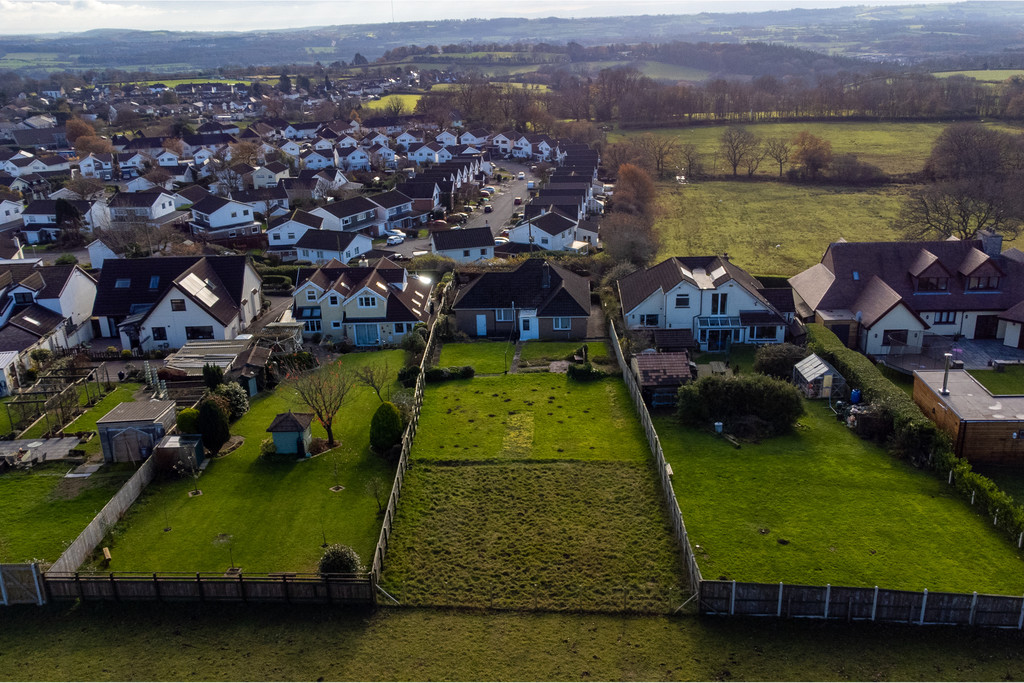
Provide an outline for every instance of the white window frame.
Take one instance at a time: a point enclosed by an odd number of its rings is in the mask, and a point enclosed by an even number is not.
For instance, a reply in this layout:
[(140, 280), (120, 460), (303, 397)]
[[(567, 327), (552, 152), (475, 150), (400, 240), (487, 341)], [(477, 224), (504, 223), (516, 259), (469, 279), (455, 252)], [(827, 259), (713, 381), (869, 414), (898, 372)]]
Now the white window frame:
[(552, 319), (553, 321), (553, 329), (557, 331), (564, 331), (571, 330), (571, 318), (567, 317), (556, 317)]
[(377, 304), (377, 297), (372, 295), (364, 295), (358, 297), (357, 302), (358, 308), (376, 308)]

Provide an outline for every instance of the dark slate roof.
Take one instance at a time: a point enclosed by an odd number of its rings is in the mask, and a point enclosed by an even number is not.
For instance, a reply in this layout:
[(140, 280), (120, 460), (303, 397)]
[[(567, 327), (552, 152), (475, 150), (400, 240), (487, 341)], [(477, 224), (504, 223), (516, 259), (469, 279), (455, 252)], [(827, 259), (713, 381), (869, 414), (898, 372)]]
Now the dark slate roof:
[(416, 199), (423, 199), (427, 198), (432, 199), (437, 188), (437, 183), (433, 181), (429, 182), (422, 182), (411, 181), (398, 184), (396, 189), (408, 197)]
[(175, 407), (175, 402), (166, 400), (143, 401), (122, 403), (116, 406), (104, 416), (97, 420), (97, 425), (124, 422), (149, 421), (157, 421), (166, 414), (169, 410), (173, 411)]
[(494, 239), (490, 227), (438, 231), (431, 233), (431, 239), (435, 250), (440, 251), (490, 247), (494, 246)]
[(188, 200), (194, 204), (210, 194), (204, 187), (197, 185), (191, 185), (177, 192), (178, 195)]
[(109, 200), (109, 207), (132, 207), (137, 208), (150, 207), (158, 201), (160, 198), (168, 193), (157, 191), (145, 191), (141, 192), (122, 192), (115, 195)]
[(294, 413), (290, 412), (278, 414), (267, 429), (266, 432), (304, 432), (312, 423), (314, 416), (312, 413)]
[(758, 291), (772, 306), (776, 310), (783, 314), (795, 312), (795, 304), (791, 287), (774, 287), (772, 288), (762, 288)]
[(268, 225), (268, 230), (288, 222), (295, 222), (319, 230), (321, 227), (324, 219), (320, 216), (315, 215), (300, 209), (295, 209), (288, 215), (276, 217), (271, 219)]
[(9, 325), (0, 328), (0, 351), (22, 351), (28, 348), (34, 344), (39, 340), (39, 336), (31, 333), (21, 328)]
[(567, 217), (558, 212), (548, 212), (529, 221), (531, 225), (540, 230), (554, 236), (559, 234), (576, 226), (577, 221)]
[(287, 199), (287, 193), (285, 189), (278, 185), (271, 187), (256, 189), (250, 189), (231, 192), (231, 199), (236, 201), (249, 203), (256, 202), (282, 200)]
[(16, 145), (20, 147), (42, 147), (63, 146), (67, 145), (66, 130), (64, 127), (51, 127), (53, 128), (31, 129), (17, 129), (10, 131), (13, 137)]
[(358, 196), (352, 198), (327, 204), (321, 207), (329, 213), (339, 218), (347, 217), (352, 215), (369, 211), (374, 211), (379, 207), (367, 197)]
[(5, 286), (9, 284), (24, 286), (29, 289), (37, 292), (37, 299), (49, 299), (58, 298), (76, 267), (72, 265), (56, 265), (40, 267), (34, 267), (32, 263), (19, 264), (3, 264), (0, 268), (0, 286)]
[(64, 319), (62, 315), (37, 304), (31, 304), (19, 311), (10, 318), (7, 324), (17, 327), (37, 336), (42, 336), (54, 330)]
[(393, 190), (369, 197), (371, 200), (386, 209), (395, 207), (410, 203), (413, 199), (397, 190)]
[[(119, 259), (106, 261), (100, 275), (93, 311), (94, 316), (123, 317), (146, 310), (162, 299), (176, 280), (183, 276), (200, 261), (207, 262), (204, 270), (213, 272), (226, 291), (226, 300), (233, 302), (234, 309), (247, 293), (242, 291), (247, 256), (184, 256), (180, 257), (153, 257), (138, 259)], [(117, 280), (129, 279), (129, 287), (116, 288)], [(149, 288), (154, 277), (158, 278), (155, 288)]]
[[(31, 201), (22, 213), (24, 214), (47, 215), (56, 213), (56, 205), (58, 200), (47, 199), (43, 200), (36, 199)], [(93, 202), (86, 200), (67, 200), (69, 204), (79, 211), (83, 215), (89, 211), (93, 206)]]
[(305, 231), (295, 244), (294, 248), (312, 249), (343, 252), (353, 241), (359, 233), (330, 230), (311, 229)]
[[(659, 291), (666, 292), (685, 280), (699, 289), (707, 289), (707, 281), (703, 288), (696, 278), (695, 270), (702, 270), (714, 288), (732, 279), (755, 298), (770, 308), (771, 305), (759, 291), (763, 288), (758, 280), (726, 258), (717, 256), (696, 256), (692, 257), (672, 257), (654, 266), (630, 274), (618, 280), (618, 288), (624, 314), (628, 313), (654, 293)], [(713, 273), (719, 273), (717, 277), (712, 278)]]
[(694, 340), (692, 330), (688, 329), (655, 329), (653, 332), (653, 338), (654, 346), (660, 351), (669, 351), (685, 349), (693, 349), (697, 348), (697, 344)]
[(210, 214), (231, 203), (231, 200), (213, 195), (208, 194), (194, 204), (192, 209), (201, 213)]
[(536, 309), (541, 317), (563, 316), (576, 317), (588, 316), (590, 312), (590, 289), (588, 280), (561, 267), (541, 259), (528, 259), (511, 272), (486, 272), (461, 289), (453, 305), (456, 310), (494, 309), (499, 308)]

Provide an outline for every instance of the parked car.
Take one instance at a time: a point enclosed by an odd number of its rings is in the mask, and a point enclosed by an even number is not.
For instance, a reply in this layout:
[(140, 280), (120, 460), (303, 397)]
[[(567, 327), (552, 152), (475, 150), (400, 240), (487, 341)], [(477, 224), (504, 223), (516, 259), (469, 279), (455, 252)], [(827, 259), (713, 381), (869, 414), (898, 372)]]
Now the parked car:
[(492, 193), (492, 194), (496, 192), (496, 190), (493, 186), (489, 185), (483, 188), (483, 190)]
[(448, 222), (444, 220), (440, 220), (434, 219), (436, 220), (432, 220), (427, 224), (428, 228), (433, 228), (435, 227), (440, 228), (444, 228), (448, 226)]
[(497, 244), (505, 244), (509, 243), (509, 238), (505, 237), (500, 237), (500, 236), (494, 238), (494, 243)]
[(464, 223), (468, 220), (468, 214), (460, 212), (449, 214), (448, 219), (449, 222)]
[(401, 235), (392, 235), (387, 238), (386, 244), (389, 246), (399, 245), (405, 242), (405, 237)]
[(505, 228), (500, 231), (499, 236), (503, 237), (507, 237), (508, 236), (510, 232), (509, 228)]
[(525, 172), (520, 171), (517, 176), (518, 180), (525, 180)]
[(401, 230), (397, 229), (392, 229), (384, 231), (386, 235), (394, 237), (395, 236), (402, 237), (403, 239), (407, 236), (405, 232)]
[(493, 208), (494, 207), (489, 204), (484, 207), (484, 213), (491, 213), (493, 212)]
[(518, 196), (514, 198), (514, 205), (521, 205), (522, 203), (522, 197)]

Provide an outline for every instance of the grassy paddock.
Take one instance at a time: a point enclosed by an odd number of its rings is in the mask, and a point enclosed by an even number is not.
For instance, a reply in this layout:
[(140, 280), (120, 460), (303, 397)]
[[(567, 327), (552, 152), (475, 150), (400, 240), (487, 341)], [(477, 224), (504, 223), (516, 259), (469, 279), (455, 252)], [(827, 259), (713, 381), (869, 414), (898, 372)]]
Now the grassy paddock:
[(667, 183), (659, 184), (659, 215), (655, 227), (662, 241), (659, 259), (679, 255), (728, 253), (734, 262), (753, 273), (790, 276), (819, 262), (828, 244), (842, 237), (850, 241), (892, 241), (899, 237), (890, 226), (897, 213), (902, 191), (892, 188), (853, 188), (722, 181), (681, 186)]
[(392, 94), (384, 97), (379, 100), (372, 100), (364, 103), (360, 106), (365, 110), (382, 110), (388, 106), (389, 101), (396, 98), (402, 102), (406, 112), (413, 112), (421, 96), (414, 94)]
[(802, 427), (793, 434), (736, 449), (708, 433), (679, 427), (670, 416), (655, 419), (666, 455), (675, 472), (674, 485), (692, 542), (703, 547), (696, 557), (705, 577), (776, 583), (780, 581), (815, 585), (878, 586), (894, 589), (1020, 594), (1024, 589), (1021, 556), (991, 525), (991, 520), (975, 514), (942, 480), (889, 457), (882, 449), (860, 439), (835, 419), (823, 403), (808, 403)]
[[(212, 462), (197, 482), (204, 495), (189, 499), (192, 478), (150, 486), (108, 540), (114, 557), (109, 569), (117, 571), (223, 571), (231, 564), (228, 550), (212, 542), (220, 534), (232, 535), (234, 563), (251, 572), (288, 571), (315, 571), (323, 540), (351, 545), (366, 563), (370, 561), (380, 528), (377, 503), (366, 484), (376, 476), (385, 483), (383, 501), (389, 493), (392, 468), (369, 450), (368, 422), (380, 402), (369, 388), (356, 387), (335, 420), (334, 433), (341, 446), (334, 451), (300, 462), (265, 462), (258, 458), (260, 442), (270, 436), (265, 431), (278, 412), (306, 410), (293, 390), (286, 385), (252, 400), (249, 413), (232, 425), (231, 433), (245, 437), (245, 443), (235, 451)], [(385, 357), (393, 369), (401, 366), (403, 351), (345, 354), (340, 362), (353, 368)], [(313, 436), (326, 436), (322, 428), (314, 422)], [(329, 491), (337, 482), (346, 488), (340, 493)]]
[(427, 389), (413, 453), (417, 460), (525, 461), (530, 460), (608, 460), (644, 462), (648, 456), (642, 429), (633, 414), (628, 392), (620, 378), (583, 383), (570, 381), (562, 374), (532, 373), (489, 378), (450, 381)]
[(106, 468), (85, 479), (66, 479), (62, 476), (71, 468), (65, 464), (52, 464), (33, 468), (31, 472), (19, 470), (10, 471), (0, 475), (0, 498), (2, 502), (3, 520), (0, 524), (0, 562), (19, 562), (37, 559), (49, 562), (55, 561), (129, 477), (133, 470), (121, 466)]
[(440, 367), (465, 366), (473, 366), (477, 374), (493, 374), (502, 373), (511, 366), (515, 349), (514, 343), (481, 340), (472, 342), (456, 343), (445, 343), (442, 348), (439, 363)]

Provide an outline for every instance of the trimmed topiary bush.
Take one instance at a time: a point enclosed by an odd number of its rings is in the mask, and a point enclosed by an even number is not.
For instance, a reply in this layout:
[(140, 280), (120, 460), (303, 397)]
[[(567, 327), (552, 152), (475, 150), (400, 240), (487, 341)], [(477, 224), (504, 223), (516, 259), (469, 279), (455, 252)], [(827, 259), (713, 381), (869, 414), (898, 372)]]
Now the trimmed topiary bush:
[(340, 544), (333, 544), (326, 548), (319, 562), (318, 571), (320, 575), (361, 573), (364, 569), (358, 555), (351, 547)]
[(198, 421), (199, 411), (194, 408), (187, 408), (179, 412), (176, 419), (178, 431), (183, 434), (194, 434), (198, 433)]
[(378, 408), (371, 419), (370, 430), (370, 444), (372, 449), (378, 453), (384, 453), (401, 441), (404, 427), (400, 410), (392, 402), (383, 402)]

